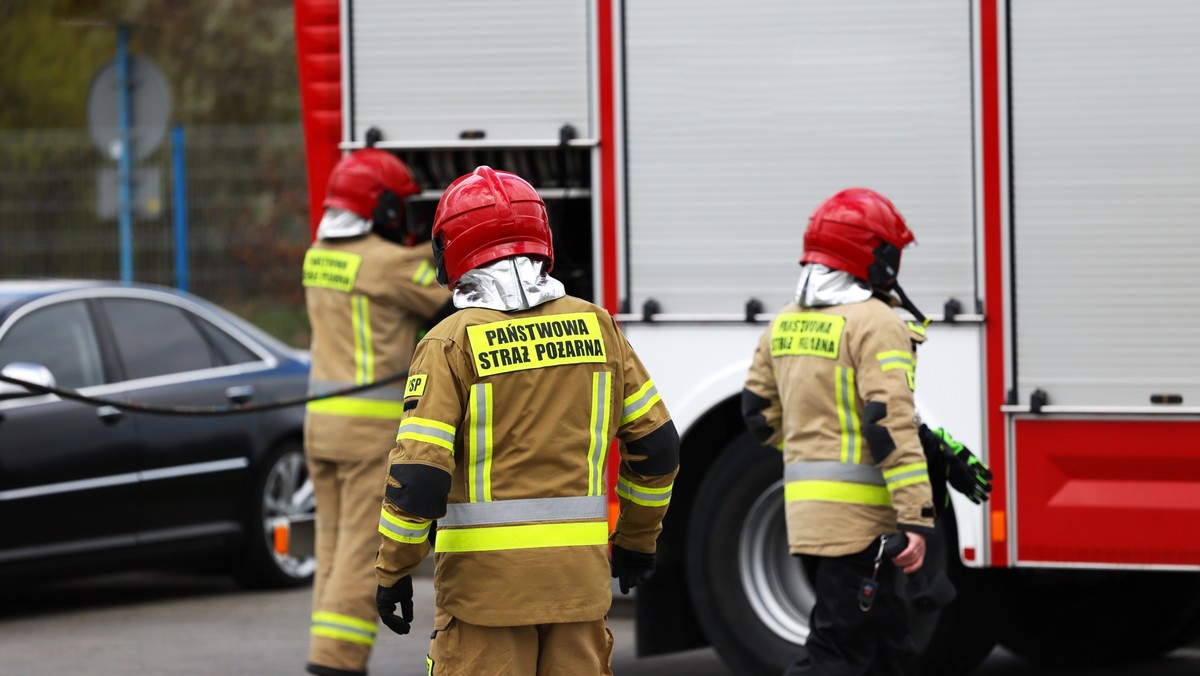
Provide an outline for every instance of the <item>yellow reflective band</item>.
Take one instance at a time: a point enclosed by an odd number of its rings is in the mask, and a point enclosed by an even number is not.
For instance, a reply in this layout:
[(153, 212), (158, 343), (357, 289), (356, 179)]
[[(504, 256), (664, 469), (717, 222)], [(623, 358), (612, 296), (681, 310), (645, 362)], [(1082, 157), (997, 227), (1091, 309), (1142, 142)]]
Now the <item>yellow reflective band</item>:
[(661, 396), (652, 380), (648, 380), (639, 390), (632, 395), (624, 399), (623, 404), (622, 417), (619, 424), (624, 426), (646, 414), (657, 402), (661, 401)]
[(838, 315), (816, 312), (801, 312), (799, 313), (783, 313), (776, 317), (771, 330), (771, 353), (772, 357), (805, 355), (837, 360), (840, 349), (840, 340), (843, 334), (846, 319)]
[(403, 414), (403, 403), (351, 397), (331, 397), (310, 402), (306, 404), (306, 412), (340, 416), (396, 420), (401, 418)]
[(433, 660), (428, 656), (426, 657), (427, 665), (427, 676), (433, 676), (433, 672), (434, 664)]
[(467, 331), (477, 374), (482, 377), (516, 371), (571, 364), (590, 363), (603, 363), (607, 361), (606, 349), (596, 313), (586, 312), (542, 316), (507, 320), (468, 327)]
[(845, 463), (857, 464), (861, 459), (862, 436), (860, 423), (858, 418), (855, 385), (854, 368), (839, 366), (835, 370), (835, 394), (840, 431), (841, 443), (840, 460)]
[(910, 352), (899, 350), (878, 352), (876, 357), (880, 364), (881, 370), (885, 372), (895, 370), (904, 370), (906, 374), (907, 383), (910, 390), (915, 389), (914, 370), (913, 358)]
[(480, 383), (473, 386), (469, 394), (468, 415), (472, 423), (469, 428), (471, 431), (468, 450), (467, 473), (468, 502), (492, 501), (490, 475), (492, 463), (493, 444), (492, 427), (493, 414), (492, 401), (492, 385), (488, 383)]
[(906, 322), (909, 329), (915, 334), (922, 337), (926, 336), (926, 326), (930, 320), (927, 319), (924, 325), (911, 321)]
[(303, 286), (327, 288), (349, 293), (353, 288), (358, 271), (362, 261), (360, 256), (348, 253), (319, 249), (309, 249), (306, 254), (303, 265)]
[(423, 374), (414, 374), (408, 380), (404, 392), (404, 398), (415, 397), (420, 397), (424, 395), (427, 379), (427, 375)]
[(511, 550), (553, 547), (588, 546), (601, 546), (607, 543), (609, 534), (607, 521), (554, 523), (468, 528), (439, 529), (435, 542), (436, 552), (442, 553)]
[(636, 504), (649, 507), (661, 507), (669, 504), (673, 488), (673, 484), (660, 488), (647, 487), (635, 484), (624, 477), (618, 477), (616, 488), (617, 496), (625, 498)]
[(373, 368), (374, 359), (369, 316), (369, 299), (362, 295), (354, 295), (351, 299), (352, 309), (351, 309), (355, 350), (356, 384), (367, 384), (374, 381)]
[(411, 279), (413, 282), (423, 286), (428, 286), (432, 284), (435, 278), (435, 271), (428, 261), (422, 260)]
[(400, 423), (396, 439), (397, 443), (404, 439), (409, 439), (434, 444), (442, 447), (453, 453), (454, 449), (454, 443), (457, 433), (454, 427), (439, 421), (414, 416), (403, 419)]
[(893, 491), (902, 487), (923, 482), (928, 480), (927, 467), (926, 462), (922, 461), (898, 466), (882, 471), (889, 490)]
[(383, 535), (395, 541), (407, 544), (418, 544), (427, 540), (432, 521), (410, 522), (391, 515), (384, 507), (381, 511), (381, 518), (378, 530)]
[(365, 645), (373, 645), (375, 638), (376, 627), (374, 623), (343, 614), (322, 611), (313, 613), (311, 632), (312, 636), (318, 636)]
[(595, 496), (602, 494), (605, 457), (609, 446), (609, 403), (611, 399), (611, 374), (607, 372), (593, 372), (592, 397), (589, 426), (589, 472), (588, 495)]
[(349, 631), (325, 626), (313, 626), (311, 630), (311, 635), (365, 645), (371, 645), (375, 642), (374, 636), (367, 636)]
[(879, 506), (891, 506), (891, 497), (887, 488), (881, 486), (822, 480), (806, 480), (785, 483), (785, 502), (790, 502), (811, 500)]

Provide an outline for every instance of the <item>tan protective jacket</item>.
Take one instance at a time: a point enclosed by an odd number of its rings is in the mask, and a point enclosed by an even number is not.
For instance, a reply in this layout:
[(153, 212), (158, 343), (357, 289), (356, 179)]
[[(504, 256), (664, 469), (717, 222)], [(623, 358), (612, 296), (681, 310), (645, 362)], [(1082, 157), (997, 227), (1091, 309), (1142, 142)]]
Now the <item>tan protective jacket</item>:
[[(450, 293), (436, 284), (431, 244), (410, 248), (391, 243), (372, 232), (359, 237), (319, 240), (312, 245), (304, 260), (304, 283), (308, 316), (312, 327), (310, 393), (317, 394), (369, 383), (406, 371), (421, 329), (450, 300)], [(309, 402), (305, 424), (305, 449), (310, 457), (334, 460), (364, 459), (386, 455), (401, 416), (404, 380), (345, 396)]]
[(629, 550), (653, 553), (678, 467), (678, 437), (651, 378), (608, 312), (590, 303), (568, 296), (525, 310), (509, 312), (477, 308), (462, 309), (432, 329), (417, 347), (389, 477), (380, 521), (381, 543), (376, 570), (380, 585), (390, 586), (413, 570), (430, 549), (430, 521), (437, 519), (435, 565), (437, 627), (450, 616), (478, 626), (509, 626), (603, 619), (612, 601), (607, 546), (609, 539), (604, 460), (615, 435), (623, 444), (617, 489), (620, 515), (611, 541)]
[(927, 533), (932, 531), (934, 514), (925, 458), (917, 433), (913, 395), (916, 343), (923, 339), (923, 327), (907, 326), (886, 303), (873, 297), (863, 302), (809, 309), (791, 303), (778, 314), (758, 344), (745, 387), (758, 406), (749, 406), (747, 421), (765, 443), (783, 449), (785, 468), (785, 497), (790, 552), (837, 557), (863, 551), (876, 536), (897, 532), (897, 528)]

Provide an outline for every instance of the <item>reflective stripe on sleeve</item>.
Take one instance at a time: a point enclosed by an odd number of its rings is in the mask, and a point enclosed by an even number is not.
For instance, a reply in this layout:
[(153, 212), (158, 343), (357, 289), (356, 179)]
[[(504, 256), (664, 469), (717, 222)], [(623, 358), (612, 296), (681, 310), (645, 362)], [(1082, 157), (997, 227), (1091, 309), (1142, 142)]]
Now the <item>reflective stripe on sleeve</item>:
[(435, 281), (435, 269), (426, 260), (422, 260), (417, 269), (411, 278), (413, 282), (423, 286), (429, 286)]
[(617, 495), (627, 499), (638, 505), (653, 507), (659, 507), (669, 505), (673, 484), (660, 488), (645, 487), (631, 482), (624, 477), (618, 477), (616, 488)]
[(369, 621), (343, 614), (324, 611), (319, 611), (312, 614), (311, 635), (365, 645), (371, 645), (375, 642), (376, 628), (375, 622)]
[(603, 491), (604, 465), (609, 443), (608, 431), (609, 421), (609, 404), (611, 396), (611, 378), (609, 372), (597, 372), (593, 374), (589, 446), (589, 473), (588, 494), (594, 496), (601, 495)]
[(401, 421), (396, 440), (407, 439), (435, 444), (448, 450), (453, 453), (456, 434), (455, 428), (447, 424), (426, 418), (410, 417)]
[(887, 483), (887, 488), (891, 491), (913, 484), (928, 481), (927, 463), (925, 461), (915, 462), (884, 470), (882, 474)]
[(641, 417), (657, 402), (662, 400), (652, 380), (648, 380), (636, 393), (624, 399), (623, 404), (622, 417), (619, 424), (623, 426)]
[(418, 544), (428, 539), (432, 521), (407, 521), (391, 515), (387, 510), (383, 508), (379, 524), (379, 532), (386, 537), (398, 542), (406, 544)]
[(909, 388), (913, 390), (915, 381), (914, 374), (914, 365), (912, 353), (907, 351), (899, 350), (891, 350), (877, 353), (876, 358), (878, 359), (882, 371), (886, 372), (894, 370), (902, 370), (905, 372)]

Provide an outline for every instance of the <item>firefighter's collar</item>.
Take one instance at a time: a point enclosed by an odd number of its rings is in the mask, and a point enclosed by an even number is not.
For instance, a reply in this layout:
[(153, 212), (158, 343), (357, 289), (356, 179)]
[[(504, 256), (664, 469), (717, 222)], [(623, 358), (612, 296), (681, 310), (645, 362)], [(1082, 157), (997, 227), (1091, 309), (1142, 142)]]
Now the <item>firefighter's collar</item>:
[(524, 310), (564, 296), (565, 290), (563, 284), (543, 271), (545, 265), (542, 261), (519, 255), (503, 258), (470, 270), (460, 277), (453, 293), (453, 304), (458, 308), (476, 307), (505, 311)]

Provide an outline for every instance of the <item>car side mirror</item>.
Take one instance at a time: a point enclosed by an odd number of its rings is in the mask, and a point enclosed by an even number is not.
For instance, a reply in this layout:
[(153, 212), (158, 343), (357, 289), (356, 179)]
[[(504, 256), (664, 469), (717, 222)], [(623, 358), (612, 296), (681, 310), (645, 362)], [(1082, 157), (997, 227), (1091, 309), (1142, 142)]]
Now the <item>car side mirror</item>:
[[(36, 386), (47, 387), (55, 387), (57, 382), (49, 369), (43, 365), (25, 362), (13, 362), (0, 369), (0, 375)], [(0, 401), (10, 399), (42, 395), (42, 391), (7, 381), (0, 381)]]

